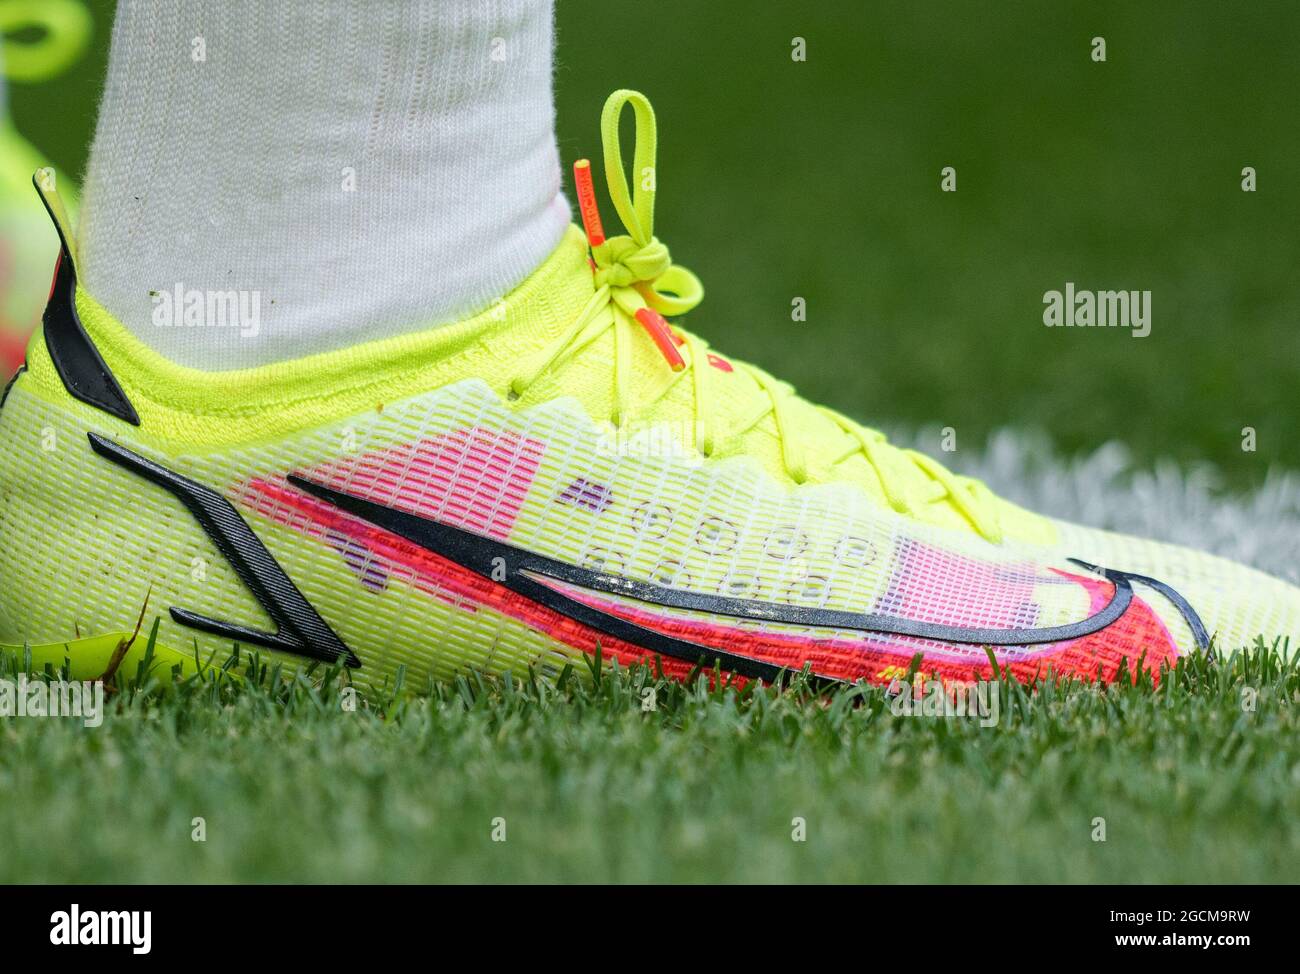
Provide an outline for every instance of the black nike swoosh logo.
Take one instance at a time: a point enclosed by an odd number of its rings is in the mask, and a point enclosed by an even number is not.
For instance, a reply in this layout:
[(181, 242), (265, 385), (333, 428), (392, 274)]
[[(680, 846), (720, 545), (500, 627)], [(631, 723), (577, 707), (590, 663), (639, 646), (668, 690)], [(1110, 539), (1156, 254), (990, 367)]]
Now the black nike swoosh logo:
[(93, 432), (88, 437), (94, 452), (170, 492), (186, 507), (277, 626), (276, 632), (267, 632), (173, 607), (170, 612), (175, 622), (244, 644), (261, 646), (326, 662), (341, 661), (353, 669), (362, 665), (357, 657), (301, 593), (230, 502), (217, 491), (169, 469)]
[[(1145, 577), (1076, 562), (1105, 576), (1115, 586), (1110, 601), (1093, 615), (1068, 625), (1021, 629), (952, 626), (876, 613), (860, 613), (764, 602), (672, 589), (615, 575), (589, 570), (362, 498), (292, 474), (287, 480), (300, 490), (428, 550), (532, 600), (604, 632), (670, 656), (711, 665), (714, 659), (742, 674), (771, 678), (754, 671), (755, 665), (768, 673), (780, 671), (768, 664), (670, 637), (610, 614), (575, 599), (545, 583), (545, 579), (658, 606), (778, 623), (904, 636), (958, 644), (1005, 646), (1041, 645), (1077, 639), (1102, 630), (1123, 616), (1133, 599), (1131, 580), (1143, 581), (1177, 597), (1168, 586)], [(1190, 606), (1178, 597), (1179, 608), (1190, 613)], [(1192, 628), (1203, 632), (1198, 619)]]

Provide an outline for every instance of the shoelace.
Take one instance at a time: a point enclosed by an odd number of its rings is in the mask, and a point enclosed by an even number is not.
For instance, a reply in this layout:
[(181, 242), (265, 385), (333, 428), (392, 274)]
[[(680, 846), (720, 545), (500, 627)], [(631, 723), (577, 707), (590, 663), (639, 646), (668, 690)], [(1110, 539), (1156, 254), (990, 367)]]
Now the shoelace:
[[(0, 33), (3, 37), (3, 62), (5, 75), (15, 81), (31, 83), (47, 80), (60, 74), (80, 58), (90, 40), (93, 24), (89, 11), (76, 0), (5, 0), (0, 6)], [(37, 38), (29, 41), (16, 39), (18, 35), (34, 30), (41, 32)]]
[[(706, 459), (722, 451), (727, 444), (749, 432), (770, 414), (774, 419), (786, 471), (797, 485), (807, 482), (810, 472), (809, 455), (791, 407), (798, 399), (792, 388), (754, 365), (727, 359), (725, 369), (744, 369), (763, 394), (753, 413), (726, 431), (718, 428), (711, 385), (715, 380), (706, 341), (682, 329), (672, 329), (664, 319), (691, 311), (703, 299), (703, 286), (692, 272), (672, 262), (668, 248), (652, 234), (656, 185), (656, 122), (649, 100), (638, 91), (618, 90), (607, 99), (601, 121), (605, 173), (609, 195), (628, 234), (606, 239), (596, 202), (589, 161), (580, 159), (574, 169), (580, 213), (588, 240), (597, 290), (571, 325), (536, 362), (509, 383), (510, 398), (518, 400), (539, 377), (614, 329), (614, 387), (612, 424), (618, 429), (631, 419), (632, 401), (630, 386), (633, 344), (648, 335), (678, 377), (692, 376), (696, 447)], [(987, 540), (1000, 544), (1002, 534), (991, 492), (981, 482), (954, 474), (925, 454), (892, 446), (882, 432), (863, 427), (832, 409), (815, 407), (844, 434), (843, 448), (829, 460), (831, 467), (860, 453), (872, 467), (887, 503), (900, 514), (914, 515), (922, 504), (948, 501)], [(629, 191), (620, 147), (619, 124), (624, 107), (631, 105), (635, 118), (634, 189)], [(924, 474), (928, 490), (900, 482), (900, 466), (907, 461)], [(661, 390), (656, 402), (675, 387), (676, 379)]]

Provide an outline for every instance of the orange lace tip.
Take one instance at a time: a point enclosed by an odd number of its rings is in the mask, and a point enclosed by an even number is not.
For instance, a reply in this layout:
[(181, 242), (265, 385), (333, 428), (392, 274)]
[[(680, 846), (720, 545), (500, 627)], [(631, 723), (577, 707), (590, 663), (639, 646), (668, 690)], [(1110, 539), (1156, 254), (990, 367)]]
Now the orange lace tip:
[(677, 348), (665, 319), (651, 308), (642, 308), (635, 313), (636, 319), (641, 323), (674, 371), (682, 371), (685, 367), (685, 363)]
[(595, 247), (605, 242), (605, 236), (599, 212), (592, 178), (590, 160), (582, 159), (574, 163), (574, 178), (581, 218), (590, 246)]

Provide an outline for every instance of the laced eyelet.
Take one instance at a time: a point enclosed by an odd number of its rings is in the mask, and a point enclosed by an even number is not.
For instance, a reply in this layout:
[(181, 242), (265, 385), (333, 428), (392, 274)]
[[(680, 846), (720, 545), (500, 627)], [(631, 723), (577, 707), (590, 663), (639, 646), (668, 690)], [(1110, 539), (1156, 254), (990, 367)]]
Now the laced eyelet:
[(518, 378), (510, 380), (508, 384), (507, 393), (507, 401), (516, 401), (522, 397), (523, 391), (518, 388)]

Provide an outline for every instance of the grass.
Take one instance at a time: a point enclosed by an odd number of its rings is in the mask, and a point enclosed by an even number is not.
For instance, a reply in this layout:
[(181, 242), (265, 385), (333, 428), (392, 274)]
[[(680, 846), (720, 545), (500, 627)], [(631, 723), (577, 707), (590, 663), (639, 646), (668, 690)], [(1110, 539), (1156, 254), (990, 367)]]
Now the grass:
[[(104, 724), (95, 730), (70, 720), (12, 719), (0, 724), (0, 834), (7, 836), (0, 881), (48, 882), (859, 881), (896, 882), (1257, 882), (1293, 880), (1300, 861), (1300, 672), (1261, 645), (1253, 656), (1220, 663), (1191, 658), (1154, 687), (1149, 680), (1104, 690), (1075, 683), (1026, 691), (1015, 683), (998, 684), (1002, 715), (992, 728), (971, 719), (896, 716), (883, 690), (862, 687), (821, 699), (803, 688), (710, 689), (704, 676), (689, 686), (657, 680), (648, 667), (591, 675), (572, 671), (559, 685), (466, 678), (421, 696), (360, 698), (354, 711), (341, 706), (341, 674), (320, 670), (291, 679), (256, 662), (241, 683), (219, 667), (179, 684), (119, 674)], [(205, 819), (206, 842), (192, 841), (195, 817)], [(795, 817), (806, 822), (806, 842), (792, 840)], [(12, 658), (0, 663), (8, 680), (22, 664)], [(1105, 818), (1105, 841), (1093, 841), (1097, 818)], [(505, 842), (492, 841), (498, 819), (504, 819)]]

